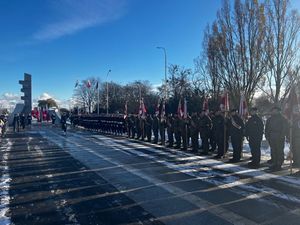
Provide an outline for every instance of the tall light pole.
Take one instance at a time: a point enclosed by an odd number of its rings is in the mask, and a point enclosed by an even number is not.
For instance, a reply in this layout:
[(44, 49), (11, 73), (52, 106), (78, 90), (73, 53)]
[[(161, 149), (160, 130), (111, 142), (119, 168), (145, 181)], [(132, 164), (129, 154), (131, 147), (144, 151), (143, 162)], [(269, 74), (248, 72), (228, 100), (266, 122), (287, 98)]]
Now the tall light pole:
[(164, 53), (165, 61), (165, 100), (167, 100), (167, 56), (166, 49), (163, 47), (157, 47), (157, 49), (162, 49)]
[(106, 80), (106, 87), (107, 91), (106, 96), (106, 106), (107, 110), (106, 108), (106, 114), (108, 114), (108, 109), (109, 105), (108, 101), (109, 103), (108, 98), (108, 76), (111, 71), (110, 68), (107, 73)]

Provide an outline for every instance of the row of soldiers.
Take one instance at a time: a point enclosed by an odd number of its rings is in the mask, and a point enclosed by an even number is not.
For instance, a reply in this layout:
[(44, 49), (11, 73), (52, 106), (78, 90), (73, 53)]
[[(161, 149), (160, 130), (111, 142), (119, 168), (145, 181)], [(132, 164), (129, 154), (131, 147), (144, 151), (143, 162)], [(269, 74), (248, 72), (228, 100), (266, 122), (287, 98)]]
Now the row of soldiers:
[[(209, 151), (216, 152), (215, 158), (222, 158), (227, 154), (230, 139), (233, 151), (233, 156), (229, 161), (233, 163), (241, 161), (244, 138), (248, 140), (252, 156), (252, 160), (248, 164), (250, 168), (257, 168), (260, 166), (261, 154), (261, 145), (264, 133), (271, 148), (271, 160), (269, 160), (271, 170), (280, 170), (284, 160), (284, 150), (285, 140), (292, 139), (294, 166), (300, 167), (300, 116), (299, 112), (295, 112), (294, 118), (295, 122), (292, 124), (293, 136), (289, 136), (289, 124), (286, 118), (282, 115), (279, 107), (274, 107), (269, 118), (264, 126), (262, 118), (258, 114), (258, 108), (252, 108), (250, 112), (251, 116), (246, 120), (240, 117), (237, 110), (232, 110), (229, 112), (224, 112), (220, 110), (208, 114), (204, 110), (200, 114), (196, 113), (182, 117), (177, 114), (164, 116), (154, 115), (141, 116), (137, 115), (130, 115), (123, 117), (123, 115), (78, 116), (71, 117), (72, 124), (85, 127), (86, 128), (108, 134), (121, 135), (126, 134), (128, 138), (132, 138), (163, 145), (172, 148), (187, 150), (190, 142), (193, 153), (203, 149), (199, 154), (208, 155)], [(201, 146), (199, 146), (199, 136), (201, 140)]]
[(17, 113), (18, 114), (14, 114), (13, 123), (13, 131), (16, 132), (16, 131), (19, 132), (21, 127), (24, 131), (26, 125), (31, 125), (32, 118), (31, 114), (29, 114), (26, 116), (23, 112), (21, 115)]

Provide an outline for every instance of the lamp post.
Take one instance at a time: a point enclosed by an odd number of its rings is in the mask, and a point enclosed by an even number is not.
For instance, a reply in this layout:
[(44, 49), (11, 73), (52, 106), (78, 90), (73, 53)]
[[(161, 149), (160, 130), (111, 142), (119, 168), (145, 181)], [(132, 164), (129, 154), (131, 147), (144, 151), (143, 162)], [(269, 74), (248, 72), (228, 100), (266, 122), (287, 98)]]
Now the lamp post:
[(162, 49), (164, 53), (165, 61), (165, 99), (167, 99), (167, 56), (166, 49), (163, 47), (157, 47), (157, 49)]
[(106, 106), (107, 110), (106, 108), (106, 114), (108, 114), (108, 109), (109, 105), (108, 101), (109, 103), (108, 98), (108, 76), (111, 71), (110, 68), (107, 73), (106, 80), (106, 87), (107, 91), (106, 96)]

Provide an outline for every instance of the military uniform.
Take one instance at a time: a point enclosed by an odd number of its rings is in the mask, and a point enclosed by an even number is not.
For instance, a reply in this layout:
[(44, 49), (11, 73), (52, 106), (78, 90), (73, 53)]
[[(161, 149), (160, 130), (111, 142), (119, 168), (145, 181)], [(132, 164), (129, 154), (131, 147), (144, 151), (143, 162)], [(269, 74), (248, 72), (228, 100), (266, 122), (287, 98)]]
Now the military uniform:
[(252, 158), (252, 162), (249, 163), (249, 165), (254, 167), (258, 167), (260, 163), (261, 153), (261, 142), (263, 137), (264, 125), (262, 119), (256, 114), (252, 115), (246, 123), (245, 128), (245, 135), (248, 141), (249, 141), (249, 145), (251, 152)]
[(203, 154), (208, 154), (209, 148), (209, 138), (211, 133), (212, 123), (212, 122), (209, 116), (204, 114), (200, 118), (200, 125), (199, 123), (200, 131), (200, 135), (202, 142)]
[(225, 116), (221, 114), (217, 114), (214, 121), (213, 128), (216, 136), (216, 142), (218, 150), (217, 151), (217, 156), (216, 154), (215, 158), (220, 158), (224, 156), (228, 149), (228, 126), (228, 119), (224, 117)]
[(229, 133), (231, 138), (231, 142), (233, 149), (233, 157), (231, 160), (232, 162), (236, 162), (240, 161), (242, 152), (243, 145), (244, 131), (244, 123), (240, 116), (236, 114), (234, 115), (232, 115), (230, 121)]
[(283, 116), (281, 113), (277, 113), (275, 114), (274, 114), (267, 120), (265, 130), (265, 135), (270, 145), (271, 149), (271, 160), (272, 164), (270, 168), (275, 170), (280, 169), (284, 161), (284, 148), (285, 138), (288, 134), (288, 122)]
[(177, 114), (176, 114), (174, 118), (174, 133), (176, 144), (175, 148), (176, 148), (180, 149), (181, 145), (181, 136), (180, 123), (181, 119), (179, 118)]
[(293, 157), (293, 166), (298, 167), (300, 167), (300, 115), (295, 115), (293, 119), (292, 128), (292, 139), (291, 141)]
[(188, 144), (188, 127), (189, 119), (187, 118), (184, 118), (180, 119), (180, 129), (182, 140), (182, 147), (181, 149), (183, 150), (187, 150)]
[(159, 125), (159, 120), (157, 116), (155, 115), (154, 114), (153, 120), (152, 127), (154, 138), (153, 143), (157, 144), (158, 143), (158, 139)]
[(195, 113), (191, 116), (190, 125), (190, 132), (191, 136), (192, 150), (193, 152), (197, 152), (199, 147), (199, 119), (196, 113)]
[(151, 142), (152, 130), (152, 126), (153, 120), (151, 116), (149, 115), (148, 114), (145, 122), (145, 126), (147, 139), (148, 142)]
[(167, 127), (168, 143), (169, 141), (168, 147), (173, 147), (174, 143), (174, 136), (173, 138), (174, 130), (174, 117), (173, 119), (172, 115), (169, 115), (167, 119)]
[(160, 119), (159, 127), (160, 133), (160, 143), (161, 145), (165, 145), (165, 133), (166, 123), (166, 119), (167, 118), (163, 117), (161, 118)]

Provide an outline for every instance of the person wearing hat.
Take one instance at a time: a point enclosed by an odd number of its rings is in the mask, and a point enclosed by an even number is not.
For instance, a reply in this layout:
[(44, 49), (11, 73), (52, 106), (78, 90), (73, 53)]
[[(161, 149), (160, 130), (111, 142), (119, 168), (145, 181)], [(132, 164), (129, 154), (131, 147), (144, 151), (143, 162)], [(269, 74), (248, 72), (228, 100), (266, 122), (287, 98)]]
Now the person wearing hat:
[(280, 170), (282, 165), (284, 161), (284, 147), (285, 139), (288, 135), (288, 122), (286, 118), (282, 115), (280, 107), (276, 106), (272, 108), (271, 117), (267, 119), (265, 129), (265, 136), (270, 146), (271, 150), (271, 162), (270, 169), (275, 171)]
[(241, 155), (243, 146), (244, 130), (245, 128), (244, 123), (242, 119), (237, 112), (237, 109), (233, 109), (232, 111), (231, 109), (231, 116), (229, 126), (229, 133), (231, 138), (231, 142), (233, 150), (233, 155), (232, 159), (229, 160), (229, 162), (239, 162), (241, 158)]
[(202, 110), (200, 118), (199, 131), (200, 129), (200, 135), (202, 143), (203, 150), (201, 153), (201, 154), (206, 155), (208, 155), (209, 149), (209, 139), (211, 131), (212, 126), (212, 122), (210, 117), (206, 114), (206, 110)]
[(291, 142), (293, 157), (293, 167), (300, 167), (300, 114), (299, 107), (297, 106), (295, 106), (292, 113), (293, 113), (292, 120), (293, 120), (291, 125), (292, 131), (292, 137)]
[(214, 158), (218, 159), (223, 158), (228, 149), (228, 141), (229, 135), (228, 137), (229, 122), (224, 113), (220, 110), (219, 109), (216, 113), (215, 118), (213, 125), (213, 129), (215, 130), (215, 136), (217, 147), (217, 155), (214, 156)]
[(191, 117), (190, 124), (191, 141), (192, 145), (192, 152), (196, 153), (198, 152), (199, 144), (199, 121), (200, 123), (198, 116), (196, 112), (193, 112)]
[(264, 125), (262, 120), (260, 116), (259, 117), (257, 113), (258, 109), (256, 107), (252, 107), (250, 111), (251, 116), (245, 125), (245, 135), (248, 141), (249, 141), (249, 145), (251, 152), (252, 157), (252, 161), (247, 164), (251, 168), (258, 168), (260, 164), (261, 154), (261, 144), (263, 136), (264, 129)]

